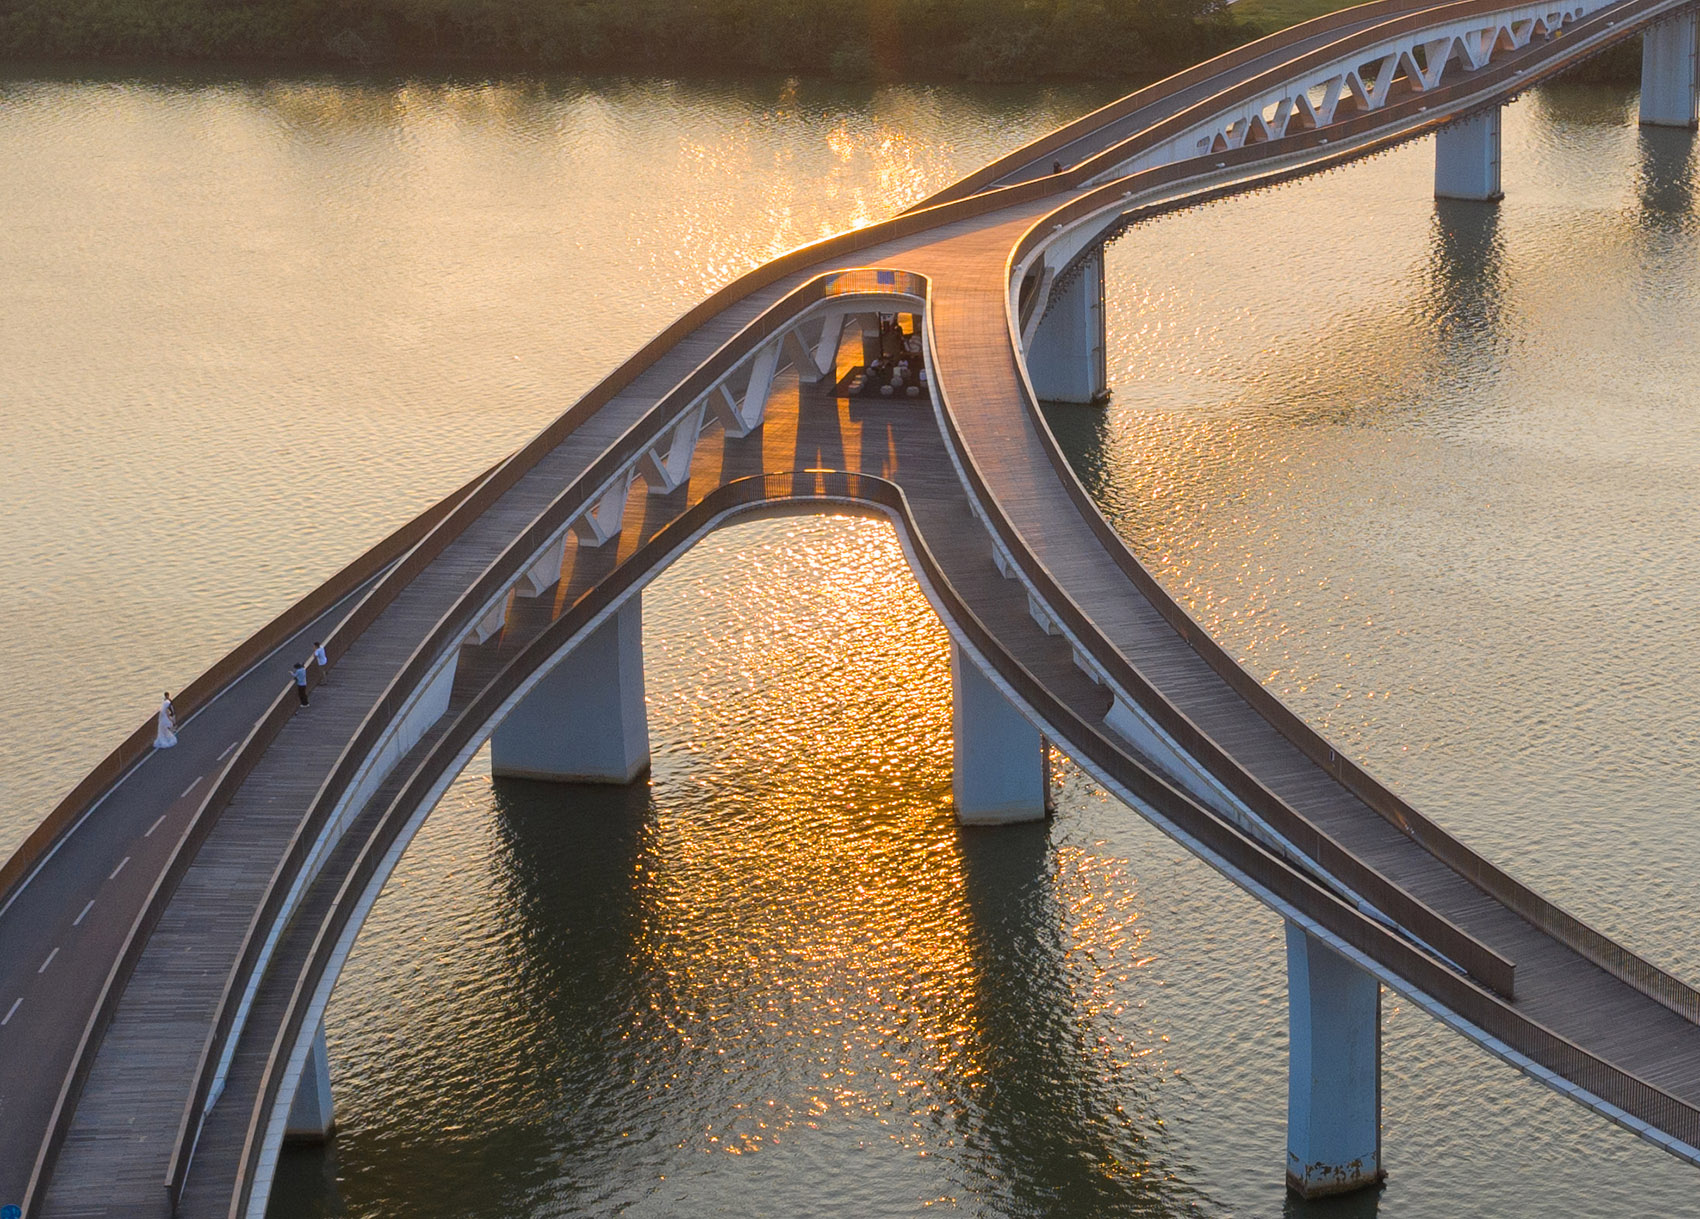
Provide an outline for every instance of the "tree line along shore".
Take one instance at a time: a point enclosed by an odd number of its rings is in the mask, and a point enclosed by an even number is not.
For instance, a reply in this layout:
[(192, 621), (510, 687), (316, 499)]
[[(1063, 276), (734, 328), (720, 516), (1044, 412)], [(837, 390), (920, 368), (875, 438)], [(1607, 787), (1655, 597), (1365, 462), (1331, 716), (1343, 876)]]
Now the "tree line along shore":
[(1229, 47), (1246, 38), (1217, 0), (0, 0), (0, 56), (9, 59), (204, 62), (449, 70), (459, 67), (635, 73), (780, 73), (856, 80), (947, 79), (995, 82), (1049, 79), (1153, 79)]
[[(1241, 0), (1230, 9), (1220, 0), (0, 0), (0, 59), (201, 63), (414, 70), (477, 69), (699, 74), (780, 73), (854, 80), (954, 79), (981, 82), (1110, 79), (1132, 86), (1156, 79), (1273, 30), (1345, 6), (1352, 0)], [(1634, 79), (1639, 60), (1629, 47), (1586, 64), (1579, 75), (1594, 80)]]

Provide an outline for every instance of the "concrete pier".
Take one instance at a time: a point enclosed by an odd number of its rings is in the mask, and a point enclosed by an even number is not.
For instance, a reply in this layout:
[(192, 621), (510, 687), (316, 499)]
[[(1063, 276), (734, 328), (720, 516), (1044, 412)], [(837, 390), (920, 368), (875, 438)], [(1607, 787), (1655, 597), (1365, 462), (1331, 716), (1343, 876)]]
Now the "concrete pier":
[(1046, 816), (1048, 783), (1044, 761), (1044, 745), (1039, 733), (992, 682), (981, 673), (973, 660), (952, 644), (952, 671), (954, 755), (953, 789), (958, 819), (963, 824), (1003, 824), (1039, 820)]
[(1503, 198), (1501, 175), (1501, 107), (1496, 107), (1452, 122), (1440, 128), (1436, 136), (1435, 193), (1436, 198), (1486, 201)]
[(554, 667), (510, 713), (492, 736), (492, 770), (495, 775), (561, 781), (629, 783), (648, 769), (650, 762), (643, 678), (641, 599), (635, 595)]
[(1690, 9), (1650, 27), (1642, 36), (1642, 64), (1639, 121), (1642, 125), (1691, 128), (1696, 127), (1696, 74), (1697, 13)]
[(1379, 1183), (1385, 1176), (1381, 1163), (1380, 1026), (1380, 982), (1291, 922), (1286, 925), (1290, 1038), (1287, 1181), (1290, 1189), (1307, 1198), (1353, 1191)]
[(1079, 403), (1097, 403), (1107, 398), (1106, 331), (1103, 249), (1101, 245), (1092, 250), (1063, 284), (1053, 287), (1048, 305), (1027, 348), (1027, 367), (1037, 396), (1045, 400)]
[(284, 1137), (288, 1141), (322, 1142), (333, 1134), (335, 1127), (325, 1028), (322, 1021), (316, 1032), (285, 1124)]

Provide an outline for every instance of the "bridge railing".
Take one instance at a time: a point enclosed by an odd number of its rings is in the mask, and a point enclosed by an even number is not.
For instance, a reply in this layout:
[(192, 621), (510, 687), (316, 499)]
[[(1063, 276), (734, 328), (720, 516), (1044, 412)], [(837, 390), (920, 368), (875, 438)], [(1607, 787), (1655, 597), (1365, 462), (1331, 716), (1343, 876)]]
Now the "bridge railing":
[[(428, 533), (491, 472), (486, 471), (357, 557), (324, 583), (277, 616), (183, 688), (173, 700), (180, 721), (186, 721), (271, 652), (397, 560)], [(0, 904), (99, 798), (153, 751), (156, 722), (151, 716), (79, 781), (39, 823), (0, 867)]]
[[(705, 394), (763, 344), (788, 330), (810, 308), (828, 300), (854, 295), (912, 297), (918, 308), (924, 303), (925, 281), (909, 272), (864, 268), (829, 273), (804, 283), (771, 306), (669, 391), (493, 560), (419, 644), (344, 749), (291, 838), (245, 934), (241, 950), (227, 977), (195, 1070), (195, 1081), (179, 1124), (164, 1186), (174, 1208), (190, 1169), (193, 1149), (258, 971), (306, 877), (305, 872), (329, 824), (383, 739), (436, 667), (465, 640), (487, 604), (506, 594), (545, 547), (602, 494), (606, 485), (636, 463)], [(344, 650), (375, 617), (376, 592), (346, 624), (348, 634), (335, 644)], [(413, 556), (397, 573), (420, 565)]]
[[(1460, 973), (1385, 925), (1369, 917), (1263, 843), (1232, 828), (1187, 795), (1133, 761), (1104, 724), (1089, 722), (1057, 699), (998, 645), (950, 590), (942, 572), (917, 541), (925, 573), (970, 638), (1023, 699), (1057, 732), (1073, 758), (1159, 813), (1214, 857), (1458, 1016), (1522, 1056), (1631, 1116), (1700, 1149), (1700, 1109), (1594, 1054), (1510, 1006), (1510, 990), (1490, 987), (1497, 956), (1484, 946), (1472, 959), (1483, 972)], [(1062, 480), (1111, 555), (1177, 629), (1245, 697), (1281, 730), (1303, 734), (1335, 761), (1329, 769), (1353, 791), (1353, 779), (1401, 807), (1406, 807), (1359, 768), (1338, 758), (1326, 742), (1234, 662), (1139, 565), (1078, 482), (1037, 407), (1024, 373), (1018, 369), (1026, 403)], [(933, 376), (943, 429), (994, 539), (1002, 542), (1031, 584), (1056, 595), (1052, 606), (1065, 616), (1079, 612), (1001, 514), (963, 439), (949, 403), (948, 369)], [(1211, 756), (1219, 748), (1159, 695), (1146, 708), (1165, 729)], [(1111, 654), (1097, 648), (1092, 656), (1135, 690), (1151, 687)], [(1258, 786), (1234, 779), (1231, 768), (1218, 776), (1257, 809)], [(1079, 617), (1083, 641), (1098, 637), (1096, 629)], [(1426, 908), (1408, 913), (1447, 921)], [(1409, 809), (1410, 818), (1445, 836)]]
[[(270, 744), (296, 706), (280, 675), (281, 693), (254, 727), (198, 806), (129, 928), (85, 1024), (36, 1157), (22, 1203), (25, 1215), (35, 1214), (68, 1131), (76, 1101), (94, 1063), (96, 1050), (115, 1014), (125, 986), (165, 908), (223, 808), (259, 756), (256, 744)], [(486, 471), (375, 545), (203, 673), (174, 700), (185, 719), (331, 607), (359, 589), (413, 548), (490, 474)], [(18, 883), (80, 817), (82, 812), (152, 750), (154, 723), (150, 720), (82, 781), (39, 826), (5, 865), (9, 883)], [(320, 671), (309, 669), (309, 681), (316, 686)]]
[[(1135, 558), (1074, 474), (1036, 403), (1023, 370), (1021, 374), (1025, 406), (1068, 493), (1115, 560), (1171, 625), (1213, 669), (1291, 742), (1372, 809), (1485, 892), (1613, 976), (1689, 1020), (1700, 1024), (1700, 990), (1648, 961), (1521, 884), (1421, 814), (1345, 756), (1235, 662), (1160, 585)], [(1069, 201), (1030, 229), (1009, 256), (1012, 269), (1051, 239), (1059, 222), (1063, 227), (1100, 212), (1131, 191), (1139, 195), (1179, 182), (1198, 172), (1196, 164), (1178, 163), (1147, 170)], [(1238, 167), (1312, 142), (1306, 136), (1215, 154), (1213, 159)], [(1143, 218), (1242, 189), (1231, 184), (1130, 212), (1130, 216)], [(1669, 7), (1661, 0), (1635, 4), (1636, 16), (1618, 12), (1614, 29), (1634, 30), (1651, 19), (1647, 11)], [(1398, 104), (1390, 104), (1386, 110), (1344, 124), (1354, 132), (1367, 131)], [(1310, 172), (1306, 166), (1293, 166), (1259, 179), (1263, 183)], [(1364, 155), (1369, 145), (1333, 153), (1343, 159)], [(1497, 74), (1504, 80), (1517, 76), (1517, 68), (1505, 64)], [(1570, 38), (1578, 44), (1589, 31), (1579, 27)], [(1572, 59), (1593, 52), (1573, 46), (1569, 52)], [(1480, 85), (1480, 74), (1468, 82), (1472, 90)]]
[[(1401, 140), (1424, 134), (1477, 105), (1501, 101), (1625, 39), (1691, 2), (1687, 0), (1625, 0), (1593, 11), (1567, 24), (1562, 32), (1512, 50), (1497, 50), (1491, 62), (1478, 69), (1466, 69), (1448, 83), (1394, 97), (1369, 111), (1338, 118), (1325, 125), (1262, 142), (1187, 158), (1195, 162), (1207, 159), (1230, 167), (1375, 133), (1399, 120), (1415, 121), (1415, 129), (1398, 134)], [(1197, 126), (1263, 98), (1307, 73), (1348, 62), (1354, 54), (1369, 54), (1382, 45), (1435, 27), (1482, 19), (1525, 6), (1512, 0), (1462, 0), (1439, 8), (1417, 9), (1344, 35), (1340, 39), (1237, 83), (1091, 156), (1057, 177), (1073, 188), (1084, 187)]]
[[(1510, 999), (1515, 993), (1515, 963), (1465, 931), (1348, 850), (1247, 772), (1213, 739), (1158, 691), (1136, 667), (1102, 639), (1102, 634), (1038, 556), (1024, 542), (999, 506), (967, 444), (950, 398), (950, 368), (935, 368), (933, 375), (940, 425), (988, 529), (1048, 611), (1060, 620), (1072, 641), (1184, 751), (1201, 763), (1235, 797), (1276, 834), (1334, 878), (1482, 984)], [(929, 313), (929, 353), (936, 352)]]
[(285, 1081), (291, 1052), (314, 1009), (321, 979), (346, 947), (343, 943), (387, 854), (415, 810), (432, 800), (437, 783), (481, 740), (489, 722), (541, 663), (566, 645), (602, 613), (619, 602), (667, 557), (688, 546), (694, 535), (720, 517), (759, 506), (801, 500), (897, 503), (901, 493), (889, 483), (837, 472), (801, 471), (737, 479), (714, 489), (640, 547), (552, 623), (475, 696), (442, 734), (433, 740), (368, 837), (319, 926), (272, 1045), (253, 1109), (249, 1113), (232, 1214), (245, 1214), (264, 1151), (267, 1127)]
[[(1145, 107), (1183, 90), (1196, 87), (1228, 72), (1241, 71), (1266, 57), (1329, 34), (1424, 8), (1424, 0), (1376, 0), (1311, 19), (1235, 48), (1110, 103), (1043, 136), (986, 165), (922, 201), (916, 210), (958, 200), (983, 192), (1011, 174), (1037, 163), (1041, 166), (1071, 145), (1110, 125), (1128, 119)], [(1068, 176), (1069, 165), (1062, 176), (1071, 186), (1080, 184)]]
[(364, 843), (316, 932), (273, 1040), (254, 1106), (249, 1112), (233, 1213), (245, 1212), (263, 1158), (267, 1130), (284, 1086), (291, 1055), (323, 997), (326, 976), (346, 950), (367, 895), (381, 882), (384, 860), (416, 811), (431, 801), (442, 782), (476, 746), (503, 706), (535, 671), (702, 531), (738, 510), (799, 501), (863, 502), (881, 508), (907, 534), (922, 577), (952, 632), (982, 656), (1053, 729), (1075, 757), (1133, 798), (1151, 807), (1215, 860), (1352, 949), (1362, 952), (1477, 1027), (1577, 1083), (1592, 1094), (1689, 1142), (1700, 1140), (1700, 1111), (1610, 1065), (1513, 1011), (1480, 986), (1433, 960), (1255, 841), (1236, 831), (1136, 762), (1100, 726), (1087, 721), (1055, 697), (1007, 651), (955, 591), (946, 572), (933, 555), (900, 487), (877, 477), (836, 472), (802, 471), (737, 480), (714, 490), (637, 550), (558, 618), (487, 683), (415, 762), (414, 769)]

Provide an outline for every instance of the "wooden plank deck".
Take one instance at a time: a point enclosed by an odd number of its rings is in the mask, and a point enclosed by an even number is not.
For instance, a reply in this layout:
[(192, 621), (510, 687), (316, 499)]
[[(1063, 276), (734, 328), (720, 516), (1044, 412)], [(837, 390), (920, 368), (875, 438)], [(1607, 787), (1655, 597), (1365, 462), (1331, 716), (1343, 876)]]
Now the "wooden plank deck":
[[(939, 378), (958, 403), (965, 441), (1003, 510), (1030, 547), (1111, 644), (1200, 728), (1229, 749), (1235, 761), (1281, 798), (1409, 892), (1517, 964), (1517, 1010), (1597, 1055), (1691, 1103), (1700, 1102), (1700, 1027), (1624, 983), (1506, 908), (1403, 834), (1312, 762), (1226, 684), (1141, 594), (1092, 530), (1064, 486), (1025, 407), (1008, 342), (1003, 267), (986, 258), (981, 235), (916, 251), (907, 264), (935, 278), (934, 327)], [(1007, 249), (1014, 243), (1016, 223), (1000, 235)]]
[[(253, 770), (201, 849), (146, 947), (97, 1054), (41, 1214), (55, 1216), (163, 1214), (165, 1166), (220, 993), (274, 869), (343, 750), (417, 647), (505, 546), (685, 375), (793, 286), (836, 266), (895, 266), (933, 277), (934, 367), (956, 406), (966, 446), (1022, 542), (1094, 624), (1100, 646), (1114, 650), (1278, 798), (1409, 893), (1518, 965), (1516, 1010), (1634, 1075), (1700, 1105), (1700, 1027), (1641, 994), (1519, 916), (1404, 835), (1316, 765), (1251, 707), (1168, 625), (1082, 516), (1025, 406), (1005, 313), (1006, 257), (1027, 227), (1061, 200), (1055, 197), (961, 220), (803, 270), (738, 302), (703, 323), (565, 438), (416, 578), (348, 650), (306, 712), (295, 716)], [(555, 594), (515, 603), (505, 629), (483, 647), (463, 649), (449, 712), (415, 748), (416, 759), (519, 650), (711, 489), (742, 475), (815, 466), (880, 474), (902, 485), (921, 535), (953, 589), (1007, 652), (1070, 712), (1094, 724), (1108, 709), (1110, 695), (1075, 666), (1070, 644), (1039, 629), (1028, 614), (1025, 589), (996, 572), (989, 535), (974, 514), (928, 406), (914, 403), (843, 402), (796, 386), (794, 378), (780, 381), (764, 427), (747, 438), (704, 437), (687, 486), (667, 496), (632, 495), (619, 539), (601, 548), (568, 547)], [(412, 770), (405, 760), (359, 811), (283, 935), (241, 1038), (226, 1090), (203, 1138), (181, 1213), (224, 1216), (268, 1054), (320, 922), (359, 851)]]

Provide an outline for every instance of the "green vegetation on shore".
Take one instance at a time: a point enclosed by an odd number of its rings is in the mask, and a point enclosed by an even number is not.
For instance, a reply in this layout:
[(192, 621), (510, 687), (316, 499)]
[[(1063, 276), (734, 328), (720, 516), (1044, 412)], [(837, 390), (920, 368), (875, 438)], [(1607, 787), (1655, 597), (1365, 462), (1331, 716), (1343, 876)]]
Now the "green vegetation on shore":
[[(1109, 79), (1131, 87), (1160, 77), (1243, 42), (1358, 2), (1349, 0), (1185, 0), (0, 0), (0, 59), (289, 65), (430, 70), (604, 71), (623, 73), (780, 73), (857, 80), (954, 79), (997, 83), (1051, 79)], [(1628, 82), (1638, 74), (1639, 45), (1625, 45), (1578, 66), (1572, 79)]]
[(8, 58), (251, 62), (445, 68), (474, 65), (516, 69), (642, 72), (778, 72), (857, 79), (953, 78), (983, 81), (1071, 78), (1152, 79), (1222, 50), (1244, 38), (1216, 0), (0, 0), (0, 56)]

